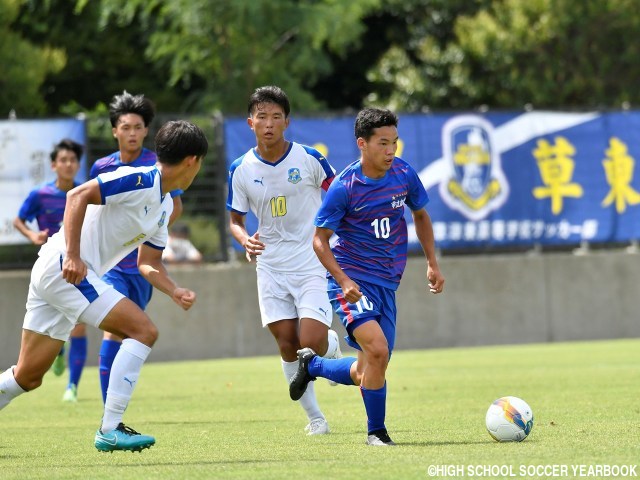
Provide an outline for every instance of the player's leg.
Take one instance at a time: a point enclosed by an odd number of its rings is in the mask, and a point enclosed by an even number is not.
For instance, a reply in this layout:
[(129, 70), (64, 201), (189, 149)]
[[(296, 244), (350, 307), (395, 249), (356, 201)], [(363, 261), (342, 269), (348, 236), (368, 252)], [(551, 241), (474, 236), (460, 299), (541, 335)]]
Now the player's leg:
[(86, 326), (80, 323), (75, 326), (71, 332), (68, 360), (69, 370), (69, 381), (63, 397), (63, 401), (68, 402), (77, 402), (77, 392), (79, 383), (86, 360), (87, 356), (87, 345)]
[(103, 403), (106, 402), (106, 398), (110, 375), (113, 362), (121, 346), (122, 338), (108, 332), (104, 332), (99, 353), (99, 358), (98, 367), (101, 391), (102, 395)]
[(124, 339), (113, 363), (101, 427), (96, 434), (95, 443), (96, 448), (102, 451), (125, 450), (140, 450), (149, 447), (155, 443), (154, 437), (142, 435), (124, 426), (122, 418), (132, 395), (142, 367), (158, 335), (157, 329), (146, 314), (133, 302), (111, 288), (90, 305), (81, 316), (82, 321), (118, 335)]
[(33, 390), (41, 385), (43, 377), (53, 363), (65, 341), (46, 336), (29, 330), (23, 330), (18, 364), (6, 370), (0, 374), (0, 409), (4, 408), (11, 400), (23, 393)]

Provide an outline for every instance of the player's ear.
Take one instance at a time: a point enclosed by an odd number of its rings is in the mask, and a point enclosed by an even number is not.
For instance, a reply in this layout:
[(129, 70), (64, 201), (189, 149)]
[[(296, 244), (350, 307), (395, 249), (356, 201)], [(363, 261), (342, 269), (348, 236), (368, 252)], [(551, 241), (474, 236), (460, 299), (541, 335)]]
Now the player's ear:
[(112, 134), (115, 139), (116, 137), (116, 132), (117, 130), (114, 126), (112, 129)]
[(247, 119), (247, 123), (249, 127), (253, 130), (254, 126), (253, 128), (253, 120), (251, 116), (250, 115)]
[(357, 140), (357, 145), (360, 150), (364, 150), (366, 147), (367, 142), (366, 141), (364, 138), (360, 137), (358, 137)]

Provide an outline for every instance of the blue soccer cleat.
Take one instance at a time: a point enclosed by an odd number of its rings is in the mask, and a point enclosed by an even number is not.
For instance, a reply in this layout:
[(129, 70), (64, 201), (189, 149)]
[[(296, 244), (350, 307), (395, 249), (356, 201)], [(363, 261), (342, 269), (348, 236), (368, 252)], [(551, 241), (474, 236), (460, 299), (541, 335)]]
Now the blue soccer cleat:
[(117, 450), (128, 451), (141, 451), (155, 444), (155, 438), (150, 436), (140, 434), (131, 428), (126, 426), (122, 422), (114, 430), (103, 434), (101, 430), (96, 431), (95, 442), (95, 446), (99, 451), (106, 452), (112, 452)]

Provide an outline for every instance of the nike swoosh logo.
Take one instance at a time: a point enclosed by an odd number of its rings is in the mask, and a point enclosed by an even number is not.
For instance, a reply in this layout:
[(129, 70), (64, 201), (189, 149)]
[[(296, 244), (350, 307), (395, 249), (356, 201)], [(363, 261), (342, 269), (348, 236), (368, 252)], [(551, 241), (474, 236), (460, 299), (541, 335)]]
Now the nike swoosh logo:
[(101, 441), (102, 441), (110, 445), (115, 446), (117, 443), (117, 437), (113, 436), (113, 441), (111, 441), (106, 437), (102, 436), (100, 437)]
[(362, 205), (364, 206), (356, 207), (355, 206), (354, 211), (356, 211), (356, 212), (361, 210), (366, 207), (368, 206), (366, 205)]

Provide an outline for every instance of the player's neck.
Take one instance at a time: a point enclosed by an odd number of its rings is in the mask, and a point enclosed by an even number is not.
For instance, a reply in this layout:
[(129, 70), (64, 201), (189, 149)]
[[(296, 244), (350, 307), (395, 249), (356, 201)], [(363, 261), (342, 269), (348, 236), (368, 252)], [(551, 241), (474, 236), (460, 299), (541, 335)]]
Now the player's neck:
[(363, 175), (369, 178), (376, 180), (383, 178), (386, 175), (387, 171), (374, 168), (372, 165), (365, 161), (361, 160), (361, 167)]
[(137, 159), (141, 154), (142, 152), (142, 148), (139, 149), (134, 151), (130, 151), (120, 150), (120, 159), (121, 163), (126, 164), (130, 163)]
[(260, 143), (256, 146), (256, 150), (259, 156), (264, 160), (271, 163), (274, 163), (281, 159), (286, 152), (289, 147), (289, 142), (284, 139), (272, 145), (267, 145), (264, 143)]
[(62, 179), (58, 178), (55, 184), (58, 189), (62, 191), (67, 192), (71, 190), (74, 186), (74, 182), (73, 179), (69, 180)]

